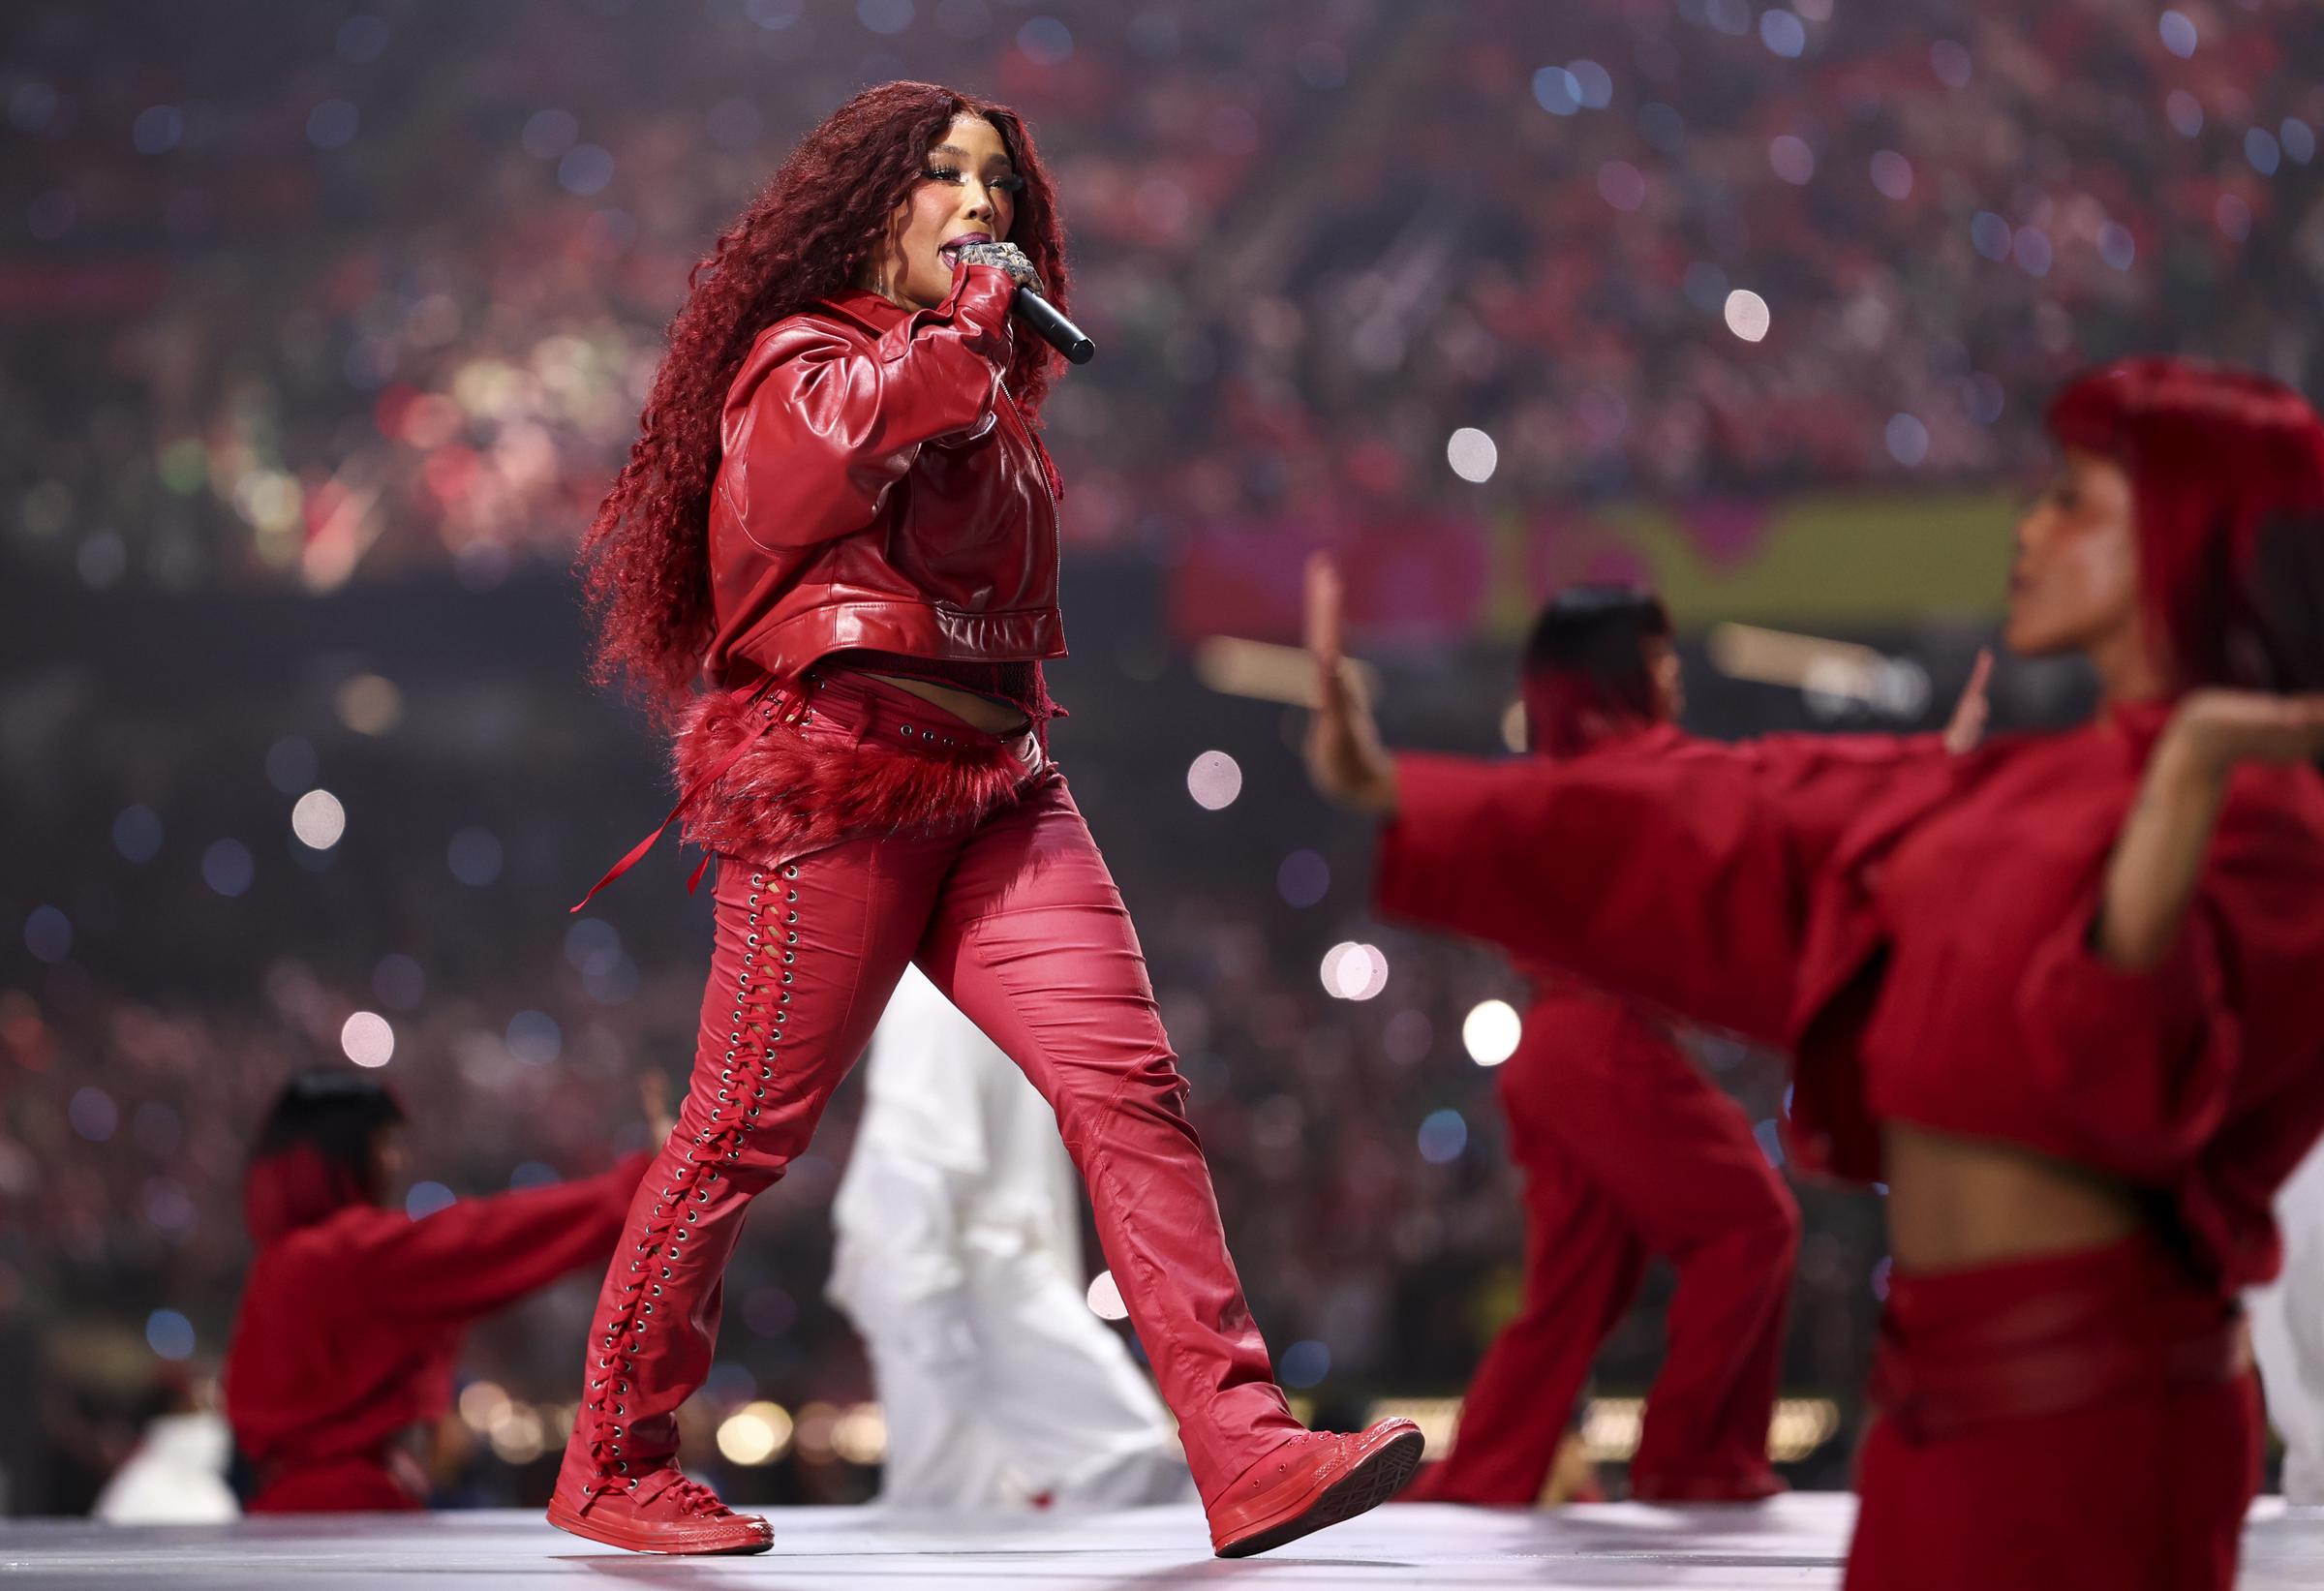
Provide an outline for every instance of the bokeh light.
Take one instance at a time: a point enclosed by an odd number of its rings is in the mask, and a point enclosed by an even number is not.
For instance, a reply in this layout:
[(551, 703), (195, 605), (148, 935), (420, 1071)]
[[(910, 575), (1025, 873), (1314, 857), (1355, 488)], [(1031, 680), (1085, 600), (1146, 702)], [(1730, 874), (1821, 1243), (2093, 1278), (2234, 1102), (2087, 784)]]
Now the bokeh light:
[(1797, 58), (1803, 53), (1806, 44), (1806, 30), (1799, 16), (1790, 11), (1778, 8), (1763, 13), (1759, 19), (1759, 34), (1764, 45), (1775, 55), (1786, 58)]
[(1890, 417), (1884, 429), (1884, 441), (1888, 452), (1898, 463), (1909, 467), (1920, 465), (1927, 457), (1930, 442), (1927, 426), (1917, 417), (1909, 413), (1898, 413)]
[(852, 1405), (844, 1410), (832, 1428), (832, 1448), (837, 1456), (848, 1463), (866, 1466), (877, 1465), (885, 1458), (887, 1447), (887, 1428), (883, 1410), (875, 1403), (865, 1402)]
[(74, 1091), (67, 1108), (67, 1119), (77, 1136), (91, 1143), (110, 1142), (118, 1128), (118, 1110), (111, 1096), (103, 1089), (94, 1086), (85, 1086)]
[(239, 898), (249, 890), (255, 879), (255, 862), (249, 848), (236, 840), (229, 838), (216, 841), (204, 851), (201, 866), (203, 880), (213, 892), (227, 898)]
[(313, 786), (319, 771), (319, 757), (313, 745), (303, 737), (288, 736), (274, 743), (264, 759), (267, 781), (282, 794), (295, 796)]
[(191, 1321), (176, 1309), (163, 1308), (153, 1311), (147, 1318), (145, 1331), (146, 1343), (159, 1358), (179, 1362), (192, 1357), (197, 1347), (197, 1335)]
[(1498, 448), (1493, 439), (1482, 429), (1462, 426), (1452, 433), (1447, 444), (1447, 460), (1453, 473), (1463, 480), (1481, 484), (1490, 480), (1498, 465)]
[(1735, 289), (1728, 293), (1725, 301), (1724, 312), (1727, 325), (1735, 336), (1747, 342), (1757, 343), (1764, 339), (1771, 325), (1771, 314), (1766, 301), (1757, 292), (1743, 289)]
[(1564, 67), (1543, 67), (1535, 73), (1532, 81), (1533, 94), (1536, 102), (1543, 109), (1559, 116), (1570, 116), (1578, 112), (1582, 107), (1581, 88), (1574, 75)]
[(1207, 810), (1221, 810), (1231, 805), (1242, 791), (1243, 777), (1239, 764), (1227, 752), (1213, 750), (1202, 752), (1190, 764), (1186, 778), (1187, 789), (1195, 802)]
[(353, 140), (360, 127), (360, 115), (356, 107), (347, 100), (334, 98), (323, 101), (315, 106), (307, 118), (306, 135), (309, 142), (318, 149), (328, 151), (343, 148)]
[(392, 731), (401, 721), (405, 711), (402, 691), (393, 682), (379, 674), (358, 674), (344, 682), (335, 694), (334, 705), (337, 717), (347, 728), (367, 736), (382, 736)]
[(489, 886), (500, 877), (505, 854), (498, 837), (486, 828), (472, 826), (456, 831), (447, 847), (447, 864), (453, 876), (465, 885), (474, 888)]
[(1462, 1027), (1463, 1045), (1474, 1061), (1481, 1066), (1496, 1066), (1506, 1061), (1514, 1052), (1520, 1040), (1522, 1025), (1518, 1013), (1507, 1001), (1488, 999), (1474, 1006), (1464, 1020)]
[(164, 841), (164, 826), (158, 814), (150, 808), (139, 804), (125, 808), (116, 816), (112, 830), (112, 841), (118, 854), (128, 861), (139, 864), (151, 861), (160, 853)]
[(1090, 1310), (1101, 1319), (1116, 1321), (1127, 1319), (1128, 1310), (1111, 1270), (1101, 1270), (1091, 1281), (1086, 1292), (1086, 1302)]
[(1458, 1111), (1447, 1107), (1431, 1113), (1422, 1120), (1417, 1135), (1419, 1151), (1423, 1159), (1433, 1164), (1443, 1164), (1458, 1158), (1465, 1149), (1468, 1139), (1468, 1128), (1465, 1119)]
[(304, 794), (294, 806), (291, 816), (292, 832), (299, 841), (312, 849), (326, 850), (336, 845), (344, 836), (346, 825), (346, 811), (338, 797), (327, 790), (317, 788)]
[(1627, 161), (1610, 161), (1600, 168), (1598, 185), (1601, 196), (1612, 208), (1623, 212), (1635, 212), (1642, 206), (1647, 197), (1647, 186), (1642, 173)]
[(1778, 136), (1770, 142), (1768, 150), (1769, 164), (1775, 174), (1785, 182), (1797, 186), (1807, 184), (1813, 177), (1817, 163), (1812, 147), (1802, 138), (1789, 134)]
[(1873, 156), (1870, 165), (1871, 179), (1875, 188), (1886, 198), (1900, 202), (1910, 198), (1913, 187), (1914, 175), (1911, 161), (1898, 151), (1882, 149)]
[(1329, 893), (1331, 875), (1328, 861), (1314, 849), (1300, 848), (1286, 856), (1277, 871), (1277, 891), (1286, 903), (1298, 908), (1307, 908), (1320, 903)]
[(788, 1411), (773, 1401), (750, 1401), (727, 1417), (717, 1428), (716, 1441), (720, 1454), (731, 1462), (748, 1468), (773, 1463), (789, 1449), (795, 1426)]
[(73, 927), (67, 915), (57, 906), (43, 904), (28, 913), (22, 930), (25, 947), (36, 960), (51, 964), (62, 962), (70, 955), (74, 940)]
[(2201, 133), (2206, 119), (2201, 103), (2194, 95), (2184, 89), (2173, 89), (2165, 99), (2165, 116), (2173, 130), (2185, 138), (2193, 138)]
[(1330, 1372), (1332, 1358), (1326, 1344), (1311, 1338), (1290, 1343), (1277, 1361), (1278, 1377), (1283, 1386), (1300, 1391), (1310, 1389), (1324, 1381)]
[(1334, 998), (1361, 1001), (1374, 998), (1385, 989), (1390, 973), (1387, 959), (1377, 946), (1346, 940), (1331, 947), (1324, 956), (1320, 969), (1324, 987)]
[(368, 1068), (384, 1067), (392, 1058), (395, 1048), (395, 1036), (391, 1025), (382, 1016), (374, 1012), (358, 1010), (348, 1017), (342, 1025), (340, 1039), (342, 1051), (356, 1065)]
[(1063, 21), (1052, 16), (1035, 16), (1023, 24), (1017, 34), (1018, 47), (1027, 58), (1040, 65), (1055, 66), (1068, 60), (1075, 49), (1071, 32)]
[(546, 1013), (536, 1010), (526, 1010), (518, 1013), (509, 1021), (505, 1037), (509, 1052), (519, 1060), (532, 1065), (548, 1064), (558, 1059), (563, 1051), (563, 1036), (560, 1025)]

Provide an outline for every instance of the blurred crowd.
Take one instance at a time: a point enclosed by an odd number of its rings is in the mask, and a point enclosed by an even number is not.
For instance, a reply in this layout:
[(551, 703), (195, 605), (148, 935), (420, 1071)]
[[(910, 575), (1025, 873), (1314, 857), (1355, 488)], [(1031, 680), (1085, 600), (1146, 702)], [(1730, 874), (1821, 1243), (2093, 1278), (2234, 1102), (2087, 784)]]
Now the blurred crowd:
[[(1208, 694), (1164, 648), (1150, 595), (1189, 535), (1228, 524), (1267, 534), (1426, 512), (1476, 519), (1540, 505), (1991, 481), (2038, 459), (2038, 404), (2064, 371), (2131, 349), (2204, 352), (2324, 384), (2312, 304), (2324, 270), (2324, 13), (2298, 0), (1849, 3), (1678, 0), (1099, 4), (1094, 0), (273, 1), (235, 9), (24, 4), (0, 21), (0, 817), (17, 837), (0, 891), (0, 1450), (10, 1512), (83, 1508), (146, 1414), (184, 1402), (221, 1353), (243, 1263), (236, 1182), (247, 1133), (290, 1067), (377, 1056), (415, 1117), (413, 1208), (597, 1167), (641, 1139), (630, 1077), (688, 1062), (709, 918), (666, 857), (576, 920), (562, 908), (659, 812), (646, 739), (577, 683), (584, 649), (559, 571), (620, 459), (688, 269), (802, 131), (859, 84), (903, 75), (956, 82), (1024, 109), (1064, 190), (1080, 319), (1103, 352), (1058, 385), (1046, 424), (1068, 482), (1066, 535), (1103, 583), (1066, 604), (1086, 653), (1057, 671), (1060, 754), (1138, 918), (1252, 1302), (1297, 1391), (1323, 1403), (1455, 1392), (1515, 1294), (1519, 1216), (1468, 1013), (1522, 991), (1492, 958), (1369, 922), (1362, 834), (1325, 815), (1300, 787), (1281, 712)], [(862, 1399), (869, 1379), (822, 1286), (829, 1195), (857, 1108), (853, 1089), (743, 1242), (707, 1410)], [(1875, 1204), (1810, 1189), (1787, 1388), (1846, 1397), (1861, 1381), (1881, 1268)], [(1405, 740), (1492, 746), (1510, 662), (1484, 652), (1391, 663), (1390, 727)], [(589, 1295), (569, 1287), (481, 1331), (470, 1371), (511, 1398), (568, 1398)], [(862, 1467), (805, 1450), (722, 1481), (737, 1501), (864, 1494)], [(466, 1495), (536, 1501), (547, 1475), (522, 1443), (477, 1449)], [(1774, 1141), (1780, 1076), (1767, 1059), (1714, 1042), (1704, 1057)], [(1608, 1387), (1636, 1392), (1657, 1361), (1658, 1278), (1604, 1362)], [(1701, 690), (1694, 725), (1735, 734), (1798, 717), (1797, 699)], [(1188, 768), (1211, 750), (1238, 759), (1237, 795), (1214, 810), (1189, 797)], [(1389, 972), (1360, 999), (1326, 970), (1338, 944), (1374, 946)], [(1845, 1440), (1800, 1475), (1838, 1484)]]
[(2297, 382), (2319, 376), (2313, 319), (2278, 313), (2314, 295), (2324, 246), (2316, 165), (2324, 15), (2298, 0), (2075, 1), (2032, 13), (2003, 4), (1585, 0), (1421, 8), (1360, 0), (1269, 7), (995, 0), (708, 0), (672, 11), (628, 0), (537, 0), (489, 8), (276, 1), (219, 20), (171, 7), (22, 6), (1, 24), (0, 444), (7, 544), (103, 586), (133, 577), (179, 588), (278, 575), (326, 590), (357, 575), (450, 565), (484, 586), (527, 557), (562, 561), (620, 459), (686, 272), (802, 131), (858, 84), (902, 74), (957, 82), (1024, 108), (1063, 187), (1081, 316), (1105, 352), (1062, 387), (1048, 422), (1073, 493), (1068, 536), (1167, 552), (1190, 525), (1341, 521), (1425, 505), (1477, 516), (1516, 501), (1762, 493), (1807, 485), (1992, 476), (2038, 455), (2033, 416), (2062, 373), (2130, 349), (2234, 356)]

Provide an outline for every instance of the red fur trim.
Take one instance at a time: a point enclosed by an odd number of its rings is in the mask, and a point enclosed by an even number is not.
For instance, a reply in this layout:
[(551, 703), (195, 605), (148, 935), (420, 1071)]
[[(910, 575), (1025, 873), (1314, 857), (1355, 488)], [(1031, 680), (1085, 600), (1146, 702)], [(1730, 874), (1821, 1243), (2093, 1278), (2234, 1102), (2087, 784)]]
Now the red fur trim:
[(684, 841), (761, 866), (778, 866), (844, 841), (874, 834), (933, 833), (968, 829), (1018, 792), (1027, 770), (1006, 747), (997, 743), (952, 749), (908, 750), (875, 743), (844, 744), (806, 739), (793, 725), (778, 722), (768, 728), (759, 709), (741, 694), (712, 691), (691, 704), (674, 744), (673, 759), (680, 789), (689, 790), (749, 738), (751, 745), (717, 782), (702, 790), (685, 813)]

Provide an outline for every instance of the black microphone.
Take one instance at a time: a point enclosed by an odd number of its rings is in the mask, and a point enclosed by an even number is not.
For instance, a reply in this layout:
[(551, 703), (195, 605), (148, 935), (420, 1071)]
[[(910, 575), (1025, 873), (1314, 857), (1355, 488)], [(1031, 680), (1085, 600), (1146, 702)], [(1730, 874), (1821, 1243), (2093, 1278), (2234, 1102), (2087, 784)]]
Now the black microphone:
[(1086, 365), (1093, 357), (1096, 350), (1093, 341), (1032, 287), (1021, 284), (1012, 301), (1014, 311), (1046, 342), (1075, 365)]

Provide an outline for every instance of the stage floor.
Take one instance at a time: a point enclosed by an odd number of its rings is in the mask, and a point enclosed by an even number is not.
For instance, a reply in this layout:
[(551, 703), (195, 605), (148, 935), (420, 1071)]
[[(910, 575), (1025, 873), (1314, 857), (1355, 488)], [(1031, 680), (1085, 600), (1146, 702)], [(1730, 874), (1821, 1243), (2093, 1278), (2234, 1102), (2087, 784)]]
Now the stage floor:
[[(505, 1591), (589, 1583), (848, 1591), (884, 1587), (1031, 1588), (1035, 1591), (1124, 1591), (1179, 1586), (1319, 1588), (1551, 1586), (1708, 1588), (1836, 1587), (1853, 1500), (1841, 1494), (1799, 1494), (1756, 1507), (1671, 1509), (1621, 1504), (1525, 1514), (1426, 1505), (1390, 1507), (1265, 1557), (1227, 1564), (1208, 1557), (1200, 1512), (1185, 1506), (1001, 1525), (885, 1516), (870, 1509), (778, 1510), (776, 1549), (757, 1558), (684, 1560), (636, 1556), (595, 1547), (550, 1529), (535, 1515), (501, 1512), (248, 1521), (232, 1525), (126, 1528), (65, 1520), (0, 1522), (0, 1581), (14, 1590), (155, 1584), (193, 1590), (290, 1587), (371, 1591), (474, 1583)], [(2263, 1499), (2248, 1526), (2243, 1586), (2257, 1591), (2324, 1586), (2324, 1510), (2286, 1511), (2278, 1499)]]

